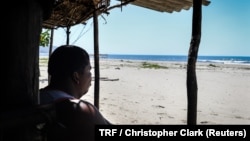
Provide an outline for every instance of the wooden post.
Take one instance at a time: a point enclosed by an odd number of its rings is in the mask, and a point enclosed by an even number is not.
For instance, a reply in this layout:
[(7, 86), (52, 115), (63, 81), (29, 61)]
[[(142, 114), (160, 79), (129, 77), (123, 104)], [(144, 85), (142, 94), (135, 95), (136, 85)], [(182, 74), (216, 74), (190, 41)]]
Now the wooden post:
[(51, 31), (50, 42), (49, 55), (49, 57), (52, 53), (53, 47), (53, 39), (54, 33), (54, 29), (52, 27)]
[(70, 26), (65, 27), (67, 28), (66, 35), (67, 35), (66, 44), (67, 45), (69, 45), (69, 39), (70, 41), (69, 37), (70, 31)]
[[(9, 5), (8, 10), (12, 12), (8, 12), (2, 13), (3, 21), (5, 21), (2, 26), (7, 30), (2, 30), (2, 34), (4, 35), (2, 40), (7, 44), (4, 48), (5, 50), (1, 52), (1, 56), (6, 56), (0, 60), (3, 68), (1, 77), (3, 81), (1, 88), (0, 99), (0, 116), (9, 116), (8, 113), (25, 114), (19, 111), (24, 109), (28, 109), (32, 107), (37, 106), (38, 102), (39, 80), (39, 46), (40, 36), (42, 29), (42, 23), (44, 19), (46, 13), (49, 13), (51, 6), (54, 2), (53, 0), (40, 1), (36, 0), (27, 0), (20, 2), (18, 2), (13, 5), (13, 1), (6, 1), (5, 5)], [(36, 134), (34, 129), (34, 125), (24, 125), (22, 126), (16, 126), (12, 128), (0, 128), (0, 141), (32, 141), (36, 138)]]
[(188, 108), (187, 115), (187, 124), (190, 125), (196, 125), (197, 119), (197, 89), (196, 68), (196, 64), (199, 46), (200, 42), (201, 34), (201, 29), (202, 9), (202, 0), (193, 0), (193, 11), (192, 30), (192, 37), (189, 50), (187, 68), (187, 79), (186, 83), (187, 87), (187, 104)]
[(13, 109), (17, 109), (23, 107), (29, 107), (38, 103), (38, 99), (37, 97), (39, 86), (39, 48), (40, 34), (42, 30), (42, 13), (43, 13), (41, 5), (39, 5), (38, 1), (28, 0), (16, 5), (13, 5), (9, 10), (13, 12), (4, 13), (8, 15), (6, 15), (3, 20), (6, 21), (3, 26), (8, 30), (1, 31), (5, 36), (3, 37), (3, 41), (9, 44), (5, 48), (5, 52), (1, 51), (2, 56), (7, 56), (1, 59), (3, 67), (2, 77), (4, 81), (2, 85), (1, 95), (0, 102), (0, 111), (8, 111)]
[[(50, 41), (49, 54), (48, 59), (49, 59), (52, 53), (53, 49), (53, 38), (54, 34), (54, 30), (52, 27), (51, 32)], [(48, 73), (48, 85), (50, 82), (50, 77), (51, 77)]]
[(94, 86), (94, 104), (99, 110), (99, 93), (100, 83), (100, 79), (99, 62), (99, 38), (98, 31), (99, 33), (98, 24), (98, 17), (97, 12), (95, 9), (93, 14), (94, 30), (94, 69), (95, 73)]

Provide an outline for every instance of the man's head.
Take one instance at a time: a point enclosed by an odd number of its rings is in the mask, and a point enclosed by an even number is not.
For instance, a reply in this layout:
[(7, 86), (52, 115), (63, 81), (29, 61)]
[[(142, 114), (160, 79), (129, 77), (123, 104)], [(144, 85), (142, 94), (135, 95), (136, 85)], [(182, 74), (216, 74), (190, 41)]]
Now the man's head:
[(88, 54), (84, 49), (77, 46), (69, 45), (64, 45), (55, 49), (51, 55), (49, 60), (48, 67), (48, 72), (51, 77), (51, 82), (56, 83), (61, 83), (67, 81), (69, 81), (74, 85), (72, 86), (74, 90), (77, 90), (78, 95), (77, 93), (78, 98), (83, 94), (87, 92), (89, 87), (91, 83), (91, 74), (90, 70), (91, 68), (90, 63), (90, 59)]

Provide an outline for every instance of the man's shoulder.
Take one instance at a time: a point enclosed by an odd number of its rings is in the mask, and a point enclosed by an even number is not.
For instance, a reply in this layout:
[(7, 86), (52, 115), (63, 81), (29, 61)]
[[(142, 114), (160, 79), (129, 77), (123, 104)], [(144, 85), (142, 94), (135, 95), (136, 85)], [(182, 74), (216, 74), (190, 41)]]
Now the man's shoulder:
[(99, 114), (99, 110), (91, 103), (87, 101), (79, 99), (69, 99), (69, 101), (72, 105), (74, 109), (75, 110), (77, 110), (75, 111), (82, 114), (86, 114), (90, 116), (95, 116)]
[(70, 103), (71, 102), (75, 104), (84, 104), (93, 106), (95, 105), (93, 105), (89, 102), (81, 99), (70, 99)]
[(91, 103), (90, 102), (79, 99), (66, 99), (62, 101), (57, 103), (57, 111), (59, 112), (65, 117), (69, 119), (73, 119), (78, 122), (79, 126), (81, 124), (79, 123), (86, 124), (93, 124), (91, 125), (98, 124), (108, 124), (107, 120), (103, 117), (99, 110)]
[(95, 115), (96, 112), (99, 112), (97, 108), (92, 104), (86, 101), (79, 99), (61, 99), (56, 102), (56, 106), (59, 111), (63, 110), (65, 112), (62, 112), (67, 114), (67, 112), (70, 113), (79, 114), (79, 116), (82, 115), (87, 116), (91, 116)]

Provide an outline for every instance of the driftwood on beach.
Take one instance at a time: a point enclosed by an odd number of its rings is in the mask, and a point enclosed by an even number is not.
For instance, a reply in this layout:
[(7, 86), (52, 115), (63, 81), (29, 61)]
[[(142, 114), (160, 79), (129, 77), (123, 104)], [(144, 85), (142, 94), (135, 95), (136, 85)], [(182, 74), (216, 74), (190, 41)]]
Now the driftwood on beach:
[[(100, 81), (119, 81), (119, 78), (112, 79), (107, 77), (100, 77)], [(92, 80), (94, 80), (94, 77), (92, 77)]]

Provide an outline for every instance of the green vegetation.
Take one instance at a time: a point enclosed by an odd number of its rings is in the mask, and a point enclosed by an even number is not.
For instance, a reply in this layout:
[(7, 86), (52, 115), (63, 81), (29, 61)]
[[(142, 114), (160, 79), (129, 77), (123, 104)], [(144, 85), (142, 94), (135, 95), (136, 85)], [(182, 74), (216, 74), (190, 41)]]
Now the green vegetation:
[(48, 63), (48, 58), (39, 58), (39, 65), (47, 65)]
[(160, 64), (155, 63), (143, 62), (142, 64), (142, 68), (146, 68), (155, 69), (166, 69), (169, 67), (158, 65)]
[(48, 29), (46, 30), (40, 34), (40, 41), (39, 45), (45, 47), (47, 47), (49, 45), (50, 39), (50, 35), (49, 31), (51, 30)]
[(217, 66), (213, 64), (210, 64), (207, 66), (212, 67), (217, 67)]

